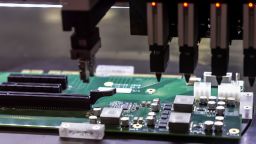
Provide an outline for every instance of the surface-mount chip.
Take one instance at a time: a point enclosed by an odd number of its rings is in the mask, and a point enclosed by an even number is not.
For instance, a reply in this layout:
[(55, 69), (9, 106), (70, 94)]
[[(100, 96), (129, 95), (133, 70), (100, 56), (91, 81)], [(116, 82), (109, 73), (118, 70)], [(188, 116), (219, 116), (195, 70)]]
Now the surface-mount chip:
[(179, 112), (192, 112), (193, 110), (194, 97), (192, 96), (185, 96), (177, 95), (175, 98), (173, 105), (174, 107), (174, 111)]
[(123, 109), (121, 108), (114, 108), (107, 107), (103, 108), (103, 109), (100, 116), (101, 122), (102, 124), (117, 125), (118, 125), (122, 114)]
[(173, 112), (170, 114), (169, 121), (169, 125), (168, 123), (169, 129), (172, 132), (180, 132), (185, 133), (189, 131), (190, 124), (191, 118), (191, 113), (185, 113), (177, 112)]

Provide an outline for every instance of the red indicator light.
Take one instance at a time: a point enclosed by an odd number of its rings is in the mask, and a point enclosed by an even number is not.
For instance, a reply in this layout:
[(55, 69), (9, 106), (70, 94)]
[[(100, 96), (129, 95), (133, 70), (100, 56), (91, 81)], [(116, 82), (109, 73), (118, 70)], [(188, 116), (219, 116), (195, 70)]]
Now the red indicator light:
[(215, 3), (216, 8), (220, 8), (221, 4), (217, 2), (216, 5)]
[(184, 2), (183, 5), (183, 7), (187, 8), (189, 4), (186, 2)]
[(156, 2), (152, 2), (151, 5), (152, 7), (156, 7)]
[(251, 1), (249, 4), (248, 2), (248, 7), (251, 8), (255, 7), (254, 6), (254, 5)]

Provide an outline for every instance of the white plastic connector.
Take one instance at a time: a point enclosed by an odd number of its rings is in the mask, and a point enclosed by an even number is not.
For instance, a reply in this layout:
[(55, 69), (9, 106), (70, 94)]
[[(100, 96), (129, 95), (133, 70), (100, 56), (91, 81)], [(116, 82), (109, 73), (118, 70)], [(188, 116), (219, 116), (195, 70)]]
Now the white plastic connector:
[(232, 83), (228, 84), (222, 84), (218, 86), (218, 97), (224, 97), (226, 99), (230, 97), (236, 98), (234, 99), (237, 101), (239, 101), (240, 97), (240, 95), (241, 89), (239, 84), (237, 83)]
[(80, 123), (74, 123), (62, 122), (59, 128), (59, 136), (62, 138), (70, 138), (87, 139), (100, 140), (104, 138), (105, 125), (100, 124), (96, 124)]
[[(218, 86), (217, 79), (216, 81), (216, 76), (212, 75), (212, 72), (204, 72), (203, 77), (204, 75), (204, 82), (207, 82), (211, 83), (212, 86)], [(229, 72), (225, 74), (227, 75), (222, 77), (222, 82), (220, 83), (231, 83), (232, 79), (232, 73)]]
[(208, 99), (210, 95), (211, 97), (211, 83), (205, 82), (195, 82), (194, 85), (194, 96), (197, 101), (200, 97), (201, 96), (206, 96)]

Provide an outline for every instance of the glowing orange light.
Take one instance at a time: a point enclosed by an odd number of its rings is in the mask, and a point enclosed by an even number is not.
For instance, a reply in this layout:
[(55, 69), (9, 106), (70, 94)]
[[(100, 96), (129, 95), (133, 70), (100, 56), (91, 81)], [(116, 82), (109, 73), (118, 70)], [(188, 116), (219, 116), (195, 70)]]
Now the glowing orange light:
[(188, 3), (186, 2), (184, 2), (183, 4), (183, 8), (184, 6), (185, 8), (188, 7)]
[(248, 2), (248, 7), (251, 8), (255, 7), (254, 6), (254, 5), (251, 1), (249, 4)]
[(216, 8), (220, 8), (221, 4), (217, 2), (216, 5), (215, 3)]
[(153, 7), (155, 7), (156, 6), (156, 2), (152, 2), (151, 5)]

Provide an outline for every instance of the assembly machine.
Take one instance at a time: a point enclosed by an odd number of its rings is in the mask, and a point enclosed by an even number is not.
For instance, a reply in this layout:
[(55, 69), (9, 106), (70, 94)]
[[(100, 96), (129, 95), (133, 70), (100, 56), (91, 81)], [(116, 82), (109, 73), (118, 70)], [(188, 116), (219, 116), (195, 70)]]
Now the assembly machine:
[[(148, 37), (148, 42), (150, 53), (150, 71), (155, 73), (159, 82), (168, 64), (169, 58), (169, 43), (173, 37), (178, 37), (180, 50), (180, 63), (179, 70), (185, 77), (188, 83), (190, 76), (194, 71), (196, 67), (198, 59), (198, 48), (201, 38), (210, 37), (210, 44), (212, 55), (212, 74), (216, 76), (218, 83), (221, 83), (222, 77), (226, 75), (229, 61), (229, 47), (234, 39), (243, 39), (244, 55), (244, 76), (249, 78), (249, 83), (253, 86), (256, 74), (254, 67), (256, 63), (255, 41), (255, 6), (254, 1), (247, 0), (231, 2), (227, 0), (217, 1), (188, 1), (182, 0), (178, 1), (158, 0), (130, 0), (130, 27), (132, 35), (144, 35)], [(71, 58), (79, 61), (79, 67), (81, 80), (85, 82), (89, 82), (89, 77), (94, 74), (94, 67), (95, 55), (101, 46), (101, 41), (97, 24), (114, 4), (117, 0), (59, 0), (6, 0), (0, 2), (27, 3), (62, 4), (62, 22), (64, 31), (73, 31), (71, 38)]]
[[(58, 129), (60, 137), (69, 138), (103, 139), (104, 133), (125, 134), (151, 136), (194, 140), (198, 141), (202, 139), (213, 140), (238, 141), (250, 125), (253, 115), (253, 92), (245, 92), (244, 82), (239, 79), (240, 75), (237, 73), (234, 81), (231, 73), (227, 73), (229, 60), (229, 47), (233, 40), (243, 40), (244, 56), (244, 76), (249, 78), (250, 85), (253, 86), (256, 75), (256, 24), (256, 7), (254, 1), (246, 0), (242, 1), (218, 0), (213, 1), (183, 0), (129, 0), (130, 20), (130, 30), (132, 35), (143, 35), (148, 37), (148, 45), (150, 53), (150, 71), (155, 73), (157, 79), (143, 75), (125, 76), (95, 76), (95, 55), (101, 46), (101, 41), (98, 24), (108, 11), (118, 0), (5, 0), (1, 3), (24, 3), (60, 5), (63, 27), (63, 31), (73, 31), (71, 38), (71, 58), (79, 61), (79, 76), (70, 72), (51, 71), (46, 74), (35, 74), (30, 71), (19, 73), (0, 73), (0, 107), (0, 126), (8, 127)], [(210, 38), (211, 58), (211, 72), (205, 72), (203, 81), (198, 78), (190, 78), (197, 65), (200, 40), (205, 37)], [(169, 44), (173, 37), (178, 37), (179, 53), (179, 72), (185, 76), (186, 84), (181, 77), (166, 76), (162, 77), (168, 65), (170, 49)]]

